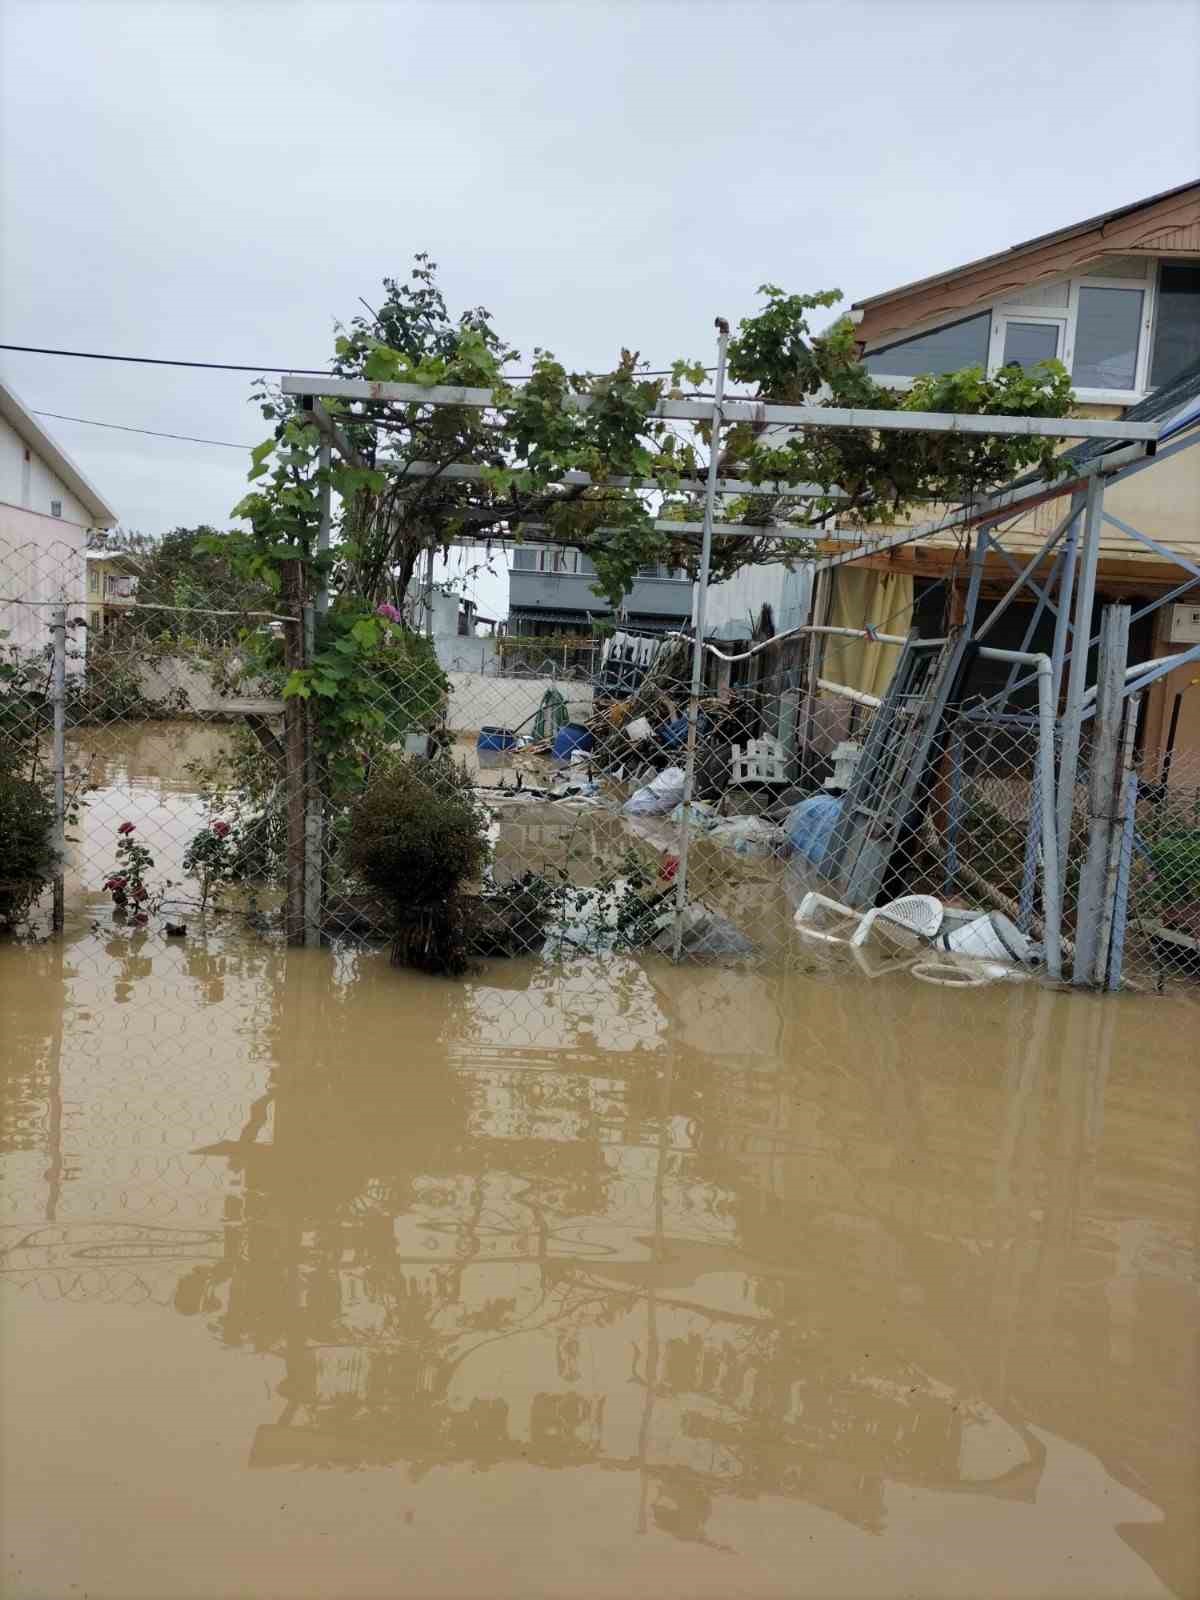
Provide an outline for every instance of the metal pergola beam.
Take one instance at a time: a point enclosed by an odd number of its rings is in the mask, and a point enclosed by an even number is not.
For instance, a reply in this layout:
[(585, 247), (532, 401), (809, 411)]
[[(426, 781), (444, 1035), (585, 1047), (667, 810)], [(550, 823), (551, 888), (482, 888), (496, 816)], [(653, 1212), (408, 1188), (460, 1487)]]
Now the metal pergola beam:
[[(827, 407), (816, 405), (783, 405), (747, 399), (721, 401), (722, 422), (789, 426), (1058, 438), (1157, 441), (1159, 423), (1077, 418), (1029, 417)], [(287, 394), (420, 405), (444, 405), (504, 410), (505, 396), (497, 400), (493, 389), (320, 378), (290, 375), (283, 378), (281, 389)], [(710, 399), (663, 399), (647, 410), (647, 417), (707, 424), (712, 420), (714, 402)], [(563, 403), (566, 410), (587, 411), (594, 402), (590, 395), (569, 395)]]
[[(744, 479), (718, 479), (714, 493), (720, 495), (807, 499), (847, 499), (846, 493), (836, 486), (828, 489), (814, 483), (783, 484), (778, 482), (754, 483)], [(662, 483), (654, 479), (638, 479), (622, 476), (598, 480), (585, 471), (567, 471), (557, 477), (554, 485), (565, 487), (592, 487), (630, 490), (637, 492), (664, 492)], [(487, 468), (458, 462), (439, 467), (435, 462), (416, 461), (405, 464), (398, 475), (419, 478), (442, 478), (452, 481), (482, 482)], [(705, 494), (707, 483), (700, 479), (684, 478), (674, 488), (688, 494)]]

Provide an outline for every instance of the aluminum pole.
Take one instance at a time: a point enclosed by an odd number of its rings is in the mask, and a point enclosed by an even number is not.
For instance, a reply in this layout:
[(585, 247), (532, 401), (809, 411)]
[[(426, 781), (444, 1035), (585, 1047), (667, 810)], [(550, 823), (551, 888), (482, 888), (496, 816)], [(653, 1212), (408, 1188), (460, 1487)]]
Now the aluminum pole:
[(52, 925), (55, 933), (62, 933), (65, 917), (64, 873), (65, 869), (66, 784), (65, 719), (66, 607), (60, 604), (52, 612), (52, 663), (51, 694), (53, 714), (53, 742), (52, 753), (54, 808), (53, 845), (55, 860), (54, 872)]
[[(319, 521), (317, 541), (317, 554), (322, 554), (329, 549), (331, 541), (331, 488), (329, 478), (331, 467), (331, 442), (327, 432), (322, 431), (318, 459), (319, 481), (318, 491)], [(315, 599), (315, 610), (318, 617), (328, 610), (329, 602), (328, 579), (327, 574), (322, 574), (319, 589)]]
[(1074, 647), (1071, 652), (1066, 704), (1063, 715), (1058, 795), (1059, 815), (1059, 858), (1065, 872), (1069, 863), (1070, 828), (1078, 763), (1084, 691), (1086, 686), (1091, 621), (1094, 605), (1100, 538), (1103, 519), (1104, 480), (1096, 476), (1088, 483), (1084, 511), (1082, 546), (1080, 551), (1074, 622)]
[(1083, 496), (1074, 496), (1072, 502), (1071, 514), (1066, 531), (1059, 591), (1059, 602), (1055, 620), (1055, 628), (1051, 653), (1053, 672), (1052, 684), (1056, 711), (1061, 697), (1063, 670), (1070, 627), (1070, 615), (1077, 563), (1079, 517), (1083, 504)]
[(1052, 663), (1048, 656), (983, 647), (980, 651), (981, 658), (1010, 663), (1023, 661), (1036, 666), (1039, 696), (1039, 734), (1037, 800), (1041, 814), (1044, 943), (1048, 976), (1057, 981), (1062, 975), (1062, 860), (1058, 846), (1054, 780), (1054, 739), (1055, 711), (1052, 688)]
[(703, 684), (704, 638), (707, 592), (711, 559), (715, 502), (719, 471), (720, 442), (729, 332), (729, 322), (717, 317), (718, 344), (717, 365), (712, 406), (701, 556), (696, 595), (695, 627), (680, 831), (679, 864), (677, 869), (673, 947), (673, 957), (677, 962), (681, 956), (687, 898), (687, 885), (691, 806), (694, 786), (699, 707)]
[(1103, 612), (1098, 670), (1098, 689), (1088, 785), (1088, 840), (1080, 874), (1076, 915), (1076, 941), (1072, 981), (1079, 986), (1105, 985), (1107, 945), (1102, 931), (1113, 907), (1106, 899), (1115, 806), (1119, 801), (1119, 758), (1124, 701), (1121, 693), (1127, 656), (1130, 610), (1129, 605), (1110, 605)]

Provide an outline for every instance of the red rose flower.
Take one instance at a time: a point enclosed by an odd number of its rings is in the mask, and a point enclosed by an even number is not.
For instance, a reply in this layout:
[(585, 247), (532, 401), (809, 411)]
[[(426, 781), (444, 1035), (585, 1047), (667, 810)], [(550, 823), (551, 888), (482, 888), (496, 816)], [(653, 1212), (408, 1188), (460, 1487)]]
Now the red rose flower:
[(128, 879), (124, 876), (114, 876), (105, 882), (105, 888), (114, 891), (119, 891), (125, 889)]
[(138, 885), (132, 892), (132, 898), (138, 902), (144, 901), (148, 896), (148, 892), (143, 885)]
[(212, 824), (212, 833), (219, 839), (223, 839), (228, 836), (231, 830), (231, 825), (223, 821), (217, 821)]
[(138, 912), (133, 916), (132, 920), (135, 925), (146, 925), (149, 919), (146, 913), (142, 912)]
[(119, 835), (127, 835), (135, 831), (135, 825), (127, 821), (119, 825), (117, 831)]

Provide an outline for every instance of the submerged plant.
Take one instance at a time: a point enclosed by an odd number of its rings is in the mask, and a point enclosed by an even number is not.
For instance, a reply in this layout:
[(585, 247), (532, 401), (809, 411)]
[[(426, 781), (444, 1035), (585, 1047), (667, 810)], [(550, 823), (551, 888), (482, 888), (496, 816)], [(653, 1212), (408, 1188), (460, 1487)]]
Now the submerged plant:
[(133, 822), (125, 821), (118, 826), (117, 870), (105, 880), (104, 887), (111, 895), (115, 908), (136, 926), (146, 926), (151, 913), (156, 910), (161, 894), (153, 895), (145, 877), (155, 866), (152, 854), (146, 846), (132, 837), (137, 828)]

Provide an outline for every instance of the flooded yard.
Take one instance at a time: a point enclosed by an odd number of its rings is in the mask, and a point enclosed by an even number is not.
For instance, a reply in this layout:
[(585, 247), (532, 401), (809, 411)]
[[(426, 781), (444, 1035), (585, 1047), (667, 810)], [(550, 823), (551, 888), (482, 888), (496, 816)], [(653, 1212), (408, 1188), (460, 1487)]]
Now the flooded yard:
[[(461, 981), (420, 978), (371, 951), (290, 951), (219, 919), (177, 941), (91, 919), (72, 915), (62, 943), (0, 944), (3, 1504), (4, 1593), (20, 1600), (255, 1597), (848, 1596), (1189, 1596), (1199, 1594), (1196, 1238), (1200, 1204), (1200, 1012), (1183, 997), (1137, 995), (1101, 1000), (1017, 984), (952, 994), (896, 973), (873, 982), (819, 971), (774, 975), (613, 956), (491, 962)], [(111, 751), (96, 805), (117, 812), (134, 796), (193, 818), (170, 736), (162, 749)]]

